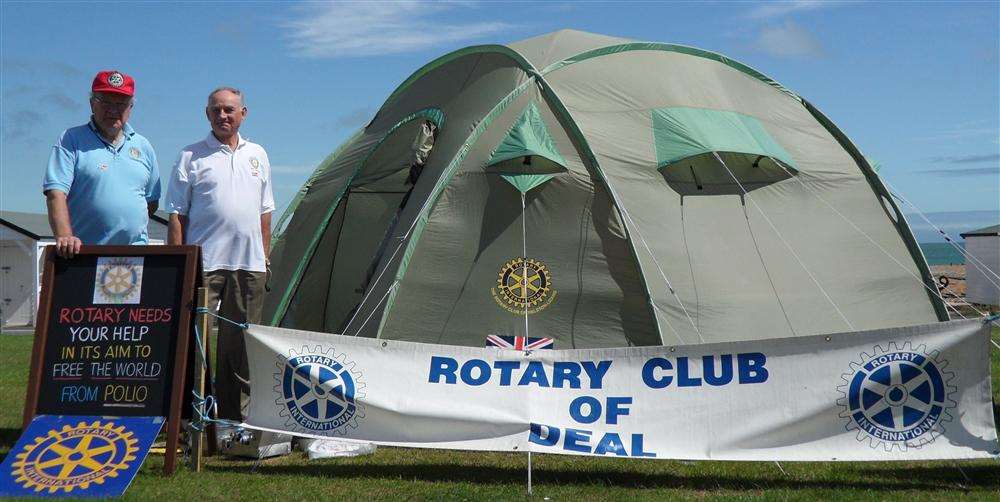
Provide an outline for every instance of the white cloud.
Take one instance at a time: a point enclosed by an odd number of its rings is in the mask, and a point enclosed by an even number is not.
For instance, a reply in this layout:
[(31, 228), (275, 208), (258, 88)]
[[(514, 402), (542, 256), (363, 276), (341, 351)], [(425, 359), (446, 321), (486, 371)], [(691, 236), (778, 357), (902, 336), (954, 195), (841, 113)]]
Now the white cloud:
[(283, 24), (289, 44), (295, 55), (312, 58), (324, 58), (379, 55), (419, 51), (443, 45), (479, 39), (510, 30), (512, 25), (500, 22), (464, 22), (454, 19), (455, 9), (464, 8), (462, 4), (421, 1), (402, 2), (337, 2), (301, 5), (298, 9), (300, 18)]
[(779, 1), (770, 2), (755, 7), (748, 12), (746, 17), (750, 19), (761, 20), (770, 20), (784, 17), (793, 13), (818, 9), (831, 6), (833, 2), (826, 2), (815, 0), (799, 0), (795, 1)]
[(821, 43), (810, 33), (794, 22), (787, 21), (782, 25), (763, 27), (758, 32), (758, 36), (752, 43), (753, 47), (758, 50), (774, 56), (783, 57), (821, 57), (825, 55), (825, 51)]
[(961, 123), (951, 126), (942, 126), (937, 129), (933, 135), (912, 138), (912, 141), (965, 140), (973, 139), (980, 140), (984, 136), (991, 136), (994, 144), (998, 143), (998, 138), (1000, 134), (996, 125), (996, 119), (979, 119)]

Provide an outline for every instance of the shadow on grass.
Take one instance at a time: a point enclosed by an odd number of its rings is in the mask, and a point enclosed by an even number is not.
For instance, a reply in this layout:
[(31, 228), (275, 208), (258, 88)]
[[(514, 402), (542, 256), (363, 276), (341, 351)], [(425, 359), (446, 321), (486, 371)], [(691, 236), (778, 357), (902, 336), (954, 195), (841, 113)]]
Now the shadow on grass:
[(10, 451), (14, 447), (22, 432), (20, 428), (0, 428), (0, 459), (3, 459)]
[(0, 428), (0, 449), (9, 449), (13, 447), (21, 435), (21, 428)]
[[(754, 476), (730, 474), (715, 475), (632, 472), (593, 468), (579, 471), (539, 468), (532, 470), (536, 484), (577, 485), (598, 485), (625, 488), (656, 488), (700, 490), (744, 490), (785, 489), (789, 490), (842, 489), (885, 491), (907, 490), (944, 491), (983, 489), (1000, 489), (1000, 470), (995, 466), (977, 465), (962, 467), (972, 481), (966, 481), (960, 471), (953, 466), (887, 468), (881, 467), (865, 472), (861, 469), (851, 469), (849, 474), (856, 479), (796, 479), (796, 474)], [(429, 482), (469, 482), (479, 484), (500, 484), (523, 483), (525, 479), (525, 469), (437, 463), (416, 465), (384, 464), (339, 464), (326, 462), (306, 465), (260, 465), (256, 472), (260, 474), (369, 479), (410, 480)], [(250, 467), (244, 464), (208, 466), (208, 471), (249, 473)]]
[[(1000, 403), (994, 399), (993, 406), (994, 424), (1000, 426)], [(996, 390), (994, 388), (994, 393)]]

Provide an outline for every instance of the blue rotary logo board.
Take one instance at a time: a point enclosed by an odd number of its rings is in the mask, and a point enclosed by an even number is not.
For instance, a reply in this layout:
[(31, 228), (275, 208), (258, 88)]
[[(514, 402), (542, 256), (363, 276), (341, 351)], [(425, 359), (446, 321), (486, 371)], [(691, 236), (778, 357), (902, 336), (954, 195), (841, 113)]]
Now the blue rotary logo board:
[(163, 417), (114, 417), (37, 415), (32, 421), (0, 466), (0, 497), (117, 497), (122, 496), (137, 473), (164, 421)]

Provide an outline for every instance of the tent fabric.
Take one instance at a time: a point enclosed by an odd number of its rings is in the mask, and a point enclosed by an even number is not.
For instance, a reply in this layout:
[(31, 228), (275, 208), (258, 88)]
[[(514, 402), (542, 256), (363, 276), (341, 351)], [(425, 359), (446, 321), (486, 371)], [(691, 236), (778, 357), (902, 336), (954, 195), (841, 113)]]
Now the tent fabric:
[(498, 173), (521, 192), (526, 192), (552, 178), (551, 173), (564, 171), (566, 162), (558, 150), (543, 120), (535, 103), (530, 103), (501, 142), (493, 151), (487, 163), (487, 171)]
[[(316, 171), (274, 243), (272, 291), (265, 300), (266, 316), (276, 325), (370, 337), (479, 346), (488, 334), (552, 336), (558, 349), (749, 340), (901, 326), (948, 319), (911, 232), (870, 165), (841, 131), (804, 99), (759, 72), (719, 54), (671, 44), (645, 43), (566, 30), (505, 46), (475, 46), (445, 55), (417, 70), (392, 93), (369, 124)], [(406, 118), (432, 108), (448, 121), (439, 127), (424, 166), (412, 184), (413, 138), (425, 117), (400, 125)]]
[(656, 108), (652, 112), (652, 123), (657, 162), (659, 168), (686, 158), (709, 152), (735, 152), (755, 154), (779, 159), (789, 165), (794, 166), (794, 162), (789, 154), (769, 135), (760, 121), (753, 117), (736, 112), (685, 107)]

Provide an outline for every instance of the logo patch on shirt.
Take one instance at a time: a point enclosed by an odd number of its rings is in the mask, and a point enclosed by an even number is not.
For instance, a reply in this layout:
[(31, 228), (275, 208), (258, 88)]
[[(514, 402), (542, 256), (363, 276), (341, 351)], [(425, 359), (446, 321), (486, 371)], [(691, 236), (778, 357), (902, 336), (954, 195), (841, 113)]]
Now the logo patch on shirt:
[(122, 74), (118, 72), (112, 72), (107, 78), (107, 83), (112, 86), (117, 88), (122, 86), (124, 83), (124, 78)]
[(260, 161), (255, 157), (251, 157), (250, 161), (251, 167), (251, 176), (258, 177), (260, 173), (259, 169)]
[(129, 153), (132, 158), (138, 160), (140, 159), (141, 153), (138, 148), (134, 147), (129, 148)]
[(99, 170), (103, 172), (107, 170), (108, 169), (108, 165), (104, 163), (103, 163), (99, 165)]

